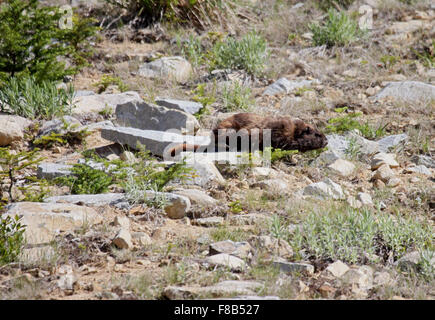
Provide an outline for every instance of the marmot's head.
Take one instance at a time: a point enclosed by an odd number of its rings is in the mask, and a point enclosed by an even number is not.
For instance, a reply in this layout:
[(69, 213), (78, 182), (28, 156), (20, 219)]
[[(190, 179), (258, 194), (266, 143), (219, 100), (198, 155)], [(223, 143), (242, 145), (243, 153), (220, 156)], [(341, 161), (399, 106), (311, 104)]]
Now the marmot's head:
[(316, 128), (308, 124), (307, 124), (300, 120), (294, 120), (295, 128), (293, 136), (294, 144), (297, 150), (304, 152), (306, 151), (324, 148), (328, 143), (326, 136), (322, 133)]

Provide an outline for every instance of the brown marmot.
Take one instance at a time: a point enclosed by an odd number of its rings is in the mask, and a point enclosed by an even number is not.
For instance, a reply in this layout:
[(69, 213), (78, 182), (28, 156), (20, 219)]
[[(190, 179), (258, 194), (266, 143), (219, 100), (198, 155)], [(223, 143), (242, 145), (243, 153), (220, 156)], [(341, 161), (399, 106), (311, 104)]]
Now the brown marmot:
[[(265, 117), (250, 113), (238, 113), (224, 120), (212, 131), (215, 138), (215, 146), (218, 145), (219, 135), (226, 135), (228, 130), (235, 130), (236, 133), (244, 129), (247, 134), (251, 135), (251, 131), (258, 130), (259, 134), (259, 149), (263, 150), (263, 145), (262, 141), (264, 129), (271, 129), (271, 147), (283, 150), (296, 150), (304, 152), (325, 147), (328, 143), (325, 135), (311, 125), (305, 123), (301, 120), (292, 118), (287, 116), (271, 117)], [(170, 154), (173, 156), (183, 151), (195, 151), (201, 147), (197, 145), (182, 144), (170, 150)], [(227, 136), (226, 143), (228, 144), (229, 139)], [(240, 144), (236, 147), (240, 150)]]

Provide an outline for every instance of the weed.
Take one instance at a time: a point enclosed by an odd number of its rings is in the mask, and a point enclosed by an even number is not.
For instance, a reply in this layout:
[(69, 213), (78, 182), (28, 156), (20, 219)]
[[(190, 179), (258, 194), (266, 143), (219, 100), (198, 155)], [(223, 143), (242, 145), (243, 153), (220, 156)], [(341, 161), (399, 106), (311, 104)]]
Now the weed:
[(110, 75), (103, 75), (100, 81), (93, 85), (97, 88), (97, 92), (100, 94), (104, 92), (110, 85), (116, 85), (121, 92), (125, 92), (129, 89), (127, 85), (123, 82), (121, 78), (112, 76)]
[(177, 41), (177, 45), (182, 55), (188, 59), (192, 64), (195, 68), (196, 67), (200, 66), (205, 60), (205, 55), (202, 48), (201, 41), (199, 38), (195, 37), (192, 35), (190, 35), (189, 39), (186, 41), (182, 43), (180, 38), (178, 36)]
[(36, 138), (33, 142), (34, 145), (45, 149), (48, 149), (56, 145), (69, 145), (73, 146), (75, 145), (79, 145), (83, 143), (86, 137), (90, 135), (90, 132), (85, 129), (79, 130), (75, 130), (77, 125), (73, 124), (73, 125), (69, 124), (62, 118), (63, 126), (61, 130), (63, 133), (52, 132), (48, 135), (43, 136)]
[(271, 220), (269, 229), (272, 236), (277, 239), (282, 239), (286, 236), (287, 232), (285, 226), (285, 221), (278, 215), (274, 215)]
[(19, 255), (24, 244), (24, 238), (25, 226), (20, 223), (19, 220), (20, 219), (17, 215), (13, 218), (9, 216), (0, 217), (0, 265), (3, 264), (12, 262), (16, 260)]
[(230, 202), (228, 206), (230, 207), (230, 211), (235, 214), (239, 214), (239, 213), (243, 212), (243, 207), (240, 201), (236, 200), (237, 201)]
[(49, 119), (71, 113), (74, 89), (70, 85), (66, 91), (62, 89), (58, 90), (55, 83), (44, 81), (38, 83), (33, 77), (19, 78), (13, 78), (9, 79), (4, 85), (0, 85), (0, 111), (10, 111), (14, 114), (32, 119), (38, 118)]
[(223, 106), (226, 112), (243, 111), (248, 111), (255, 102), (255, 101), (252, 97), (252, 92), (250, 88), (246, 86), (242, 86), (237, 80), (230, 85), (225, 85), (223, 89), (222, 97), (223, 101)]
[(15, 201), (12, 196), (12, 190), (16, 183), (20, 174), (22, 174), (24, 169), (30, 169), (35, 167), (39, 163), (44, 159), (42, 158), (38, 158), (38, 153), (39, 149), (35, 149), (31, 151), (22, 151), (18, 153), (12, 153), (9, 148), (0, 148), (0, 168), (3, 168), (0, 171), (0, 176), (1, 180), (5, 182), (8, 181), (9, 185), (8, 189), (9, 197), (9, 201)]
[(231, 240), (237, 242), (242, 241), (246, 241), (249, 236), (247, 232), (239, 228), (228, 228), (230, 227), (224, 225), (217, 228), (212, 231), (210, 235), (212, 239), (216, 242), (226, 240)]
[(340, 46), (344, 46), (353, 42), (360, 36), (360, 31), (359, 31), (357, 22), (352, 19), (343, 12), (338, 13), (336, 10), (330, 9), (328, 12), (328, 16), (326, 22), (323, 26), (316, 24), (311, 24), (310, 27), (313, 36), (312, 40), (314, 45), (317, 46), (326, 45), (327, 47)]
[(113, 183), (113, 178), (108, 174), (103, 171), (93, 168), (85, 164), (75, 164), (71, 170), (72, 175), (68, 176), (59, 177), (55, 179), (56, 184), (65, 185), (71, 188), (71, 194), (96, 194), (103, 193), (108, 191), (108, 186)]
[(417, 57), (426, 67), (431, 68), (435, 68), (435, 40), (432, 40), (432, 44), (426, 48), (425, 48), (420, 51), (414, 50), (416, 49), (412, 49), (413, 52)]
[(347, 8), (356, 0), (319, 0), (321, 1), (316, 1), (316, 3), (321, 9), (326, 11), (333, 7), (335, 8), (340, 7)]
[(269, 57), (269, 50), (265, 39), (254, 32), (250, 32), (239, 40), (230, 37), (225, 40), (227, 41), (220, 41), (215, 44), (208, 54), (210, 69), (213, 70), (222, 68), (225, 69), (229, 68), (230, 69), (244, 70), (250, 74), (256, 76), (261, 76), (264, 71), (265, 65)]

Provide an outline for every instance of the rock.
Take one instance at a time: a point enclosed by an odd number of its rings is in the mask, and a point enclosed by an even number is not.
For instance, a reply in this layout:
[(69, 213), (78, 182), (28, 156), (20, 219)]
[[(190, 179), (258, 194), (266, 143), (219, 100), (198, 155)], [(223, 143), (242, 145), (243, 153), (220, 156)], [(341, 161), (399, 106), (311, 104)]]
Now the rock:
[(142, 101), (142, 99), (138, 93), (133, 91), (128, 91), (128, 92), (113, 94), (98, 94), (82, 96), (75, 98), (73, 102), (76, 107), (72, 110), (73, 114), (98, 113), (103, 111), (109, 108), (113, 113), (118, 104), (124, 104), (128, 102), (137, 101)]
[(223, 225), (224, 221), (225, 220), (221, 217), (208, 217), (206, 218), (202, 218), (196, 219), (191, 223), (194, 225), (206, 227), (217, 227)]
[(377, 142), (379, 146), (379, 151), (387, 153), (388, 152), (395, 147), (402, 143), (406, 142), (408, 139), (408, 135), (405, 133), (401, 134), (388, 136), (381, 139), (377, 141)]
[(285, 78), (281, 78), (271, 85), (267, 87), (263, 93), (263, 95), (275, 95), (279, 93), (285, 93), (287, 94), (298, 88), (309, 87), (315, 82), (318, 83), (318, 81), (310, 80), (296, 80), (290, 81)]
[(251, 169), (251, 173), (256, 177), (268, 177), (275, 178), (278, 176), (278, 172), (272, 168), (266, 167), (254, 167)]
[(420, 20), (411, 20), (409, 21), (399, 21), (393, 22), (389, 28), (388, 27), (387, 32), (392, 33), (412, 33), (415, 31), (422, 29), (426, 29), (430, 28), (430, 23), (429, 25), (424, 22), (426, 21)]
[(152, 130), (163, 131), (174, 130), (183, 133), (192, 134), (199, 128), (199, 124), (196, 118), (192, 115), (182, 111), (152, 104), (146, 102), (141, 100), (135, 100), (122, 104), (118, 104), (116, 108), (116, 122), (119, 126), (135, 128), (145, 130)]
[(323, 298), (329, 298), (329, 297), (334, 295), (337, 290), (333, 287), (327, 284), (323, 284), (323, 285), (318, 288), (320, 289), (318, 289)]
[(359, 288), (364, 289), (369, 289), (372, 287), (373, 281), (373, 271), (370, 267), (366, 266), (363, 266), (357, 269), (351, 269), (345, 273), (342, 277), (342, 280), (346, 283), (352, 285), (357, 285)]
[(387, 153), (380, 152), (373, 157), (371, 161), (371, 170), (375, 170), (382, 166), (383, 164), (387, 164), (390, 168), (394, 168), (399, 167), (399, 165), (395, 158), (396, 156), (395, 154)]
[(225, 253), (221, 253), (216, 255), (210, 256), (205, 259), (206, 263), (207, 263), (214, 267), (225, 267), (229, 268), (234, 271), (241, 271), (247, 268), (247, 266), (245, 262), (241, 259), (231, 255)]
[(278, 260), (273, 261), (273, 265), (278, 268), (279, 268), (279, 270), (285, 273), (301, 273), (310, 275), (314, 274), (314, 266), (310, 264), (306, 263), (292, 262), (288, 262), (282, 259), (278, 259)]
[(210, 142), (209, 137), (195, 136), (188, 136), (175, 133), (149, 130), (142, 130), (134, 128), (124, 127), (118, 127), (114, 128), (103, 128), (100, 135), (105, 139), (128, 146), (136, 150), (138, 142), (147, 147), (145, 148), (155, 155), (164, 156), (165, 147), (169, 149), (176, 145), (184, 143), (193, 144), (208, 145)]
[(331, 198), (334, 199), (344, 199), (344, 194), (341, 186), (335, 183), (331, 179), (327, 178), (320, 182), (313, 183), (305, 187), (303, 191), (303, 195), (308, 195), (323, 199)]
[(218, 204), (216, 200), (205, 193), (204, 191), (196, 189), (178, 189), (172, 192), (174, 193), (188, 198), (191, 202), (191, 204), (196, 205), (202, 208), (209, 208), (216, 207)]
[(344, 275), (350, 268), (340, 260), (338, 260), (333, 263), (329, 265), (326, 269), (329, 272), (335, 277), (339, 278), (340, 277)]
[(374, 285), (379, 286), (383, 286), (390, 285), (394, 284), (394, 280), (391, 277), (389, 273), (384, 271), (385, 272), (375, 272), (373, 281)]
[(279, 257), (288, 259), (293, 256), (293, 252), (292, 248), (288, 243), (288, 242), (283, 239), (276, 239), (269, 236), (251, 236), (249, 241), (253, 247), (258, 248), (265, 250), (271, 254), (279, 256)]
[(423, 165), (429, 168), (435, 168), (435, 161), (432, 157), (423, 155), (414, 155), (411, 159), (411, 161), (417, 165)]
[(129, 230), (130, 226), (130, 221), (128, 217), (124, 216), (116, 216), (113, 222), (114, 227), (115, 226), (119, 226), (124, 229)]
[[(134, 239), (137, 239), (142, 246), (148, 246), (152, 244), (153, 242), (151, 237), (147, 234), (143, 232), (136, 232), (132, 235)], [(143, 265), (145, 264), (143, 263), (142, 263)]]
[(81, 126), (80, 129), (81, 130), (86, 130), (90, 132), (99, 132), (104, 128), (110, 128), (114, 127), (114, 125), (111, 121), (107, 120), (103, 121), (102, 121)]
[(387, 186), (392, 188), (397, 186), (401, 184), (401, 179), (396, 177), (392, 177), (394, 178), (390, 178), (387, 183)]
[(420, 254), (421, 253), (417, 251), (413, 251), (411, 252), (406, 254), (397, 261), (396, 264), (398, 268), (406, 271), (417, 270), (421, 259)]
[(187, 212), (190, 210), (191, 204), (189, 199), (183, 196), (170, 193), (161, 192), (157, 192), (149, 190), (148, 189), (145, 193), (147, 200), (152, 202), (155, 201), (162, 202), (165, 211), (168, 217), (172, 219), (181, 219), (185, 217)]
[(69, 116), (64, 116), (60, 119), (54, 119), (49, 121), (45, 121), (41, 127), (38, 132), (38, 137), (51, 135), (49, 134), (53, 133), (64, 134), (70, 131), (74, 131), (78, 129), (82, 126), (79, 120), (73, 117)]
[(200, 111), (203, 107), (201, 103), (189, 101), (180, 100), (165, 98), (156, 98), (155, 101), (156, 104), (170, 109), (175, 109), (191, 114), (195, 114)]
[(186, 154), (185, 158), (187, 167), (193, 168), (193, 178), (183, 181), (183, 184), (188, 185), (197, 185), (203, 187), (207, 187), (211, 183), (215, 182), (219, 184), (225, 183), (225, 180), (213, 162), (208, 159), (207, 156), (203, 156), (202, 154), (196, 154), (191, 152), (189, 153), (181, 153), (183, 157)]
[(372, 197), (367, 193), (360, 192), (357, 194), (357, 198), (361, 203), (363, 205), (368, 206), (372, 206), (373, 204)]
[(267, 223), (270, 219), (269, 217), (263, 214), (252, 213), (248, 213), (250, 214), (236, 215), (228, 217), (228, 221), (230, 225), (240, 226), (247, 225), (254, 225), (262, 222)]
[(388, 181), (389, 180), (394, 177), (395, 174), (394, 173), (390, 168), (388, 164), (383, 164), (376, 170), (372, 178), (374, 180), (378, 179), (379, 180), (384, 181), (382, 182), (387, 183)]
[(435, 86), (421, 82), (413, 81), (405, 81), (401, 82), (391, 82), (374, 97), (375, 101), (387, 97), (391, 97), (398, 100), (401, 100), (412, 103), (413, 102), (430, 102), (431, 100), (435, 100)]
[(81, 205), (92, 206), (114, 205), (120, 202), (125, 201), (125, 194), (115, 193), (107, 193), (105, 194), (85, 194), (73, 195), (57, 196), (46, 198), (43, 202), (50, 203), (68, 203)]
[(18, 203), (14, 203), (8, 206), (8, 210), (3, 216), (13, 216), (17, 215), (22, 217), (21, 223), (27, 226), (24, 234), (28, 244), (36, 244), (47, 243), (53, 240), (55, 236), (58, 232), (69, 231), (73, 231), (86, 225), (90, 226), (102, 222), (102, 218), (94, 209), (70, 204), (37, 203), (33, 202), (22, 202)]
[(258, 187), (264, 190), (266, 190), (274, 192), (286, 193), (290, 188), (288, 184), (285, 180), (281, 179), (268, 179), (262, 181), (253, 183), (251, 186), (253, 188)]
[(63, 290), (69, 291), (73, 291), (74, 289), (74, 285), (77, 281), (77, 279), (74, 274), (72, 267), (68, 265), (64, 265), (59, 268), (58, 272), (61, 276), (57, 282), (58, 287)]
[(77, 98), (79, 97), (86, 96), (95, 95), (95, 92), (94, 91), (86, 90), (78, 90), (74, 92), (73, 98)]
[(244, 259), (251, 258), (253, 249), (248, 242), (234, 242), (230, 240), (221, 241), (209, 245), (209, 252), (211, 256), (217, 254), (224, 253), (235, 256), (239, 258)]
[(121, 160), (129, 163), (133, 163), (137, 160), (135, 156), (132, 152), (128, 151), (123, 151), (119, 156)]
[(238, 295), (255, 295), (255, 292), (263, 288), (263, 284), (259, 282), (251, 281), (225, 280), (227, 281), (220, 282), (215, 285), (211, 286), (203, 287), (189, 287), (191, 286), (181, 287), (169, 286), (164, 289), (163, 294), (166, 298), (173, 300), (177, 299), (192, 299), (202, 295), (202, 296), (221, 297), (230, 296), (235, 294)]
[(346, 199), (346, 202), (353, 208), (354, 208), (358, 209), (362, 207), (362, 205), (361, 201), (357, 200), (355, 197), (351, 196)]
[(354, 171), (355, 170), (355, 166), (352, 162), (345, 160), (341, 159), (337, 159), (331, 164), (327, 167), (337, 174), (344, 177), (351, 175)]
[(121, 229), (115, 237), (112, 242), (117, 248), (122, 249), (130, 249), (133, 247), (132, 238), (130, 233), (127, 229), (123, 228), (121, 228)]
[(9, 145), (15, 141), (21, 141), (24, 137), (24, 131), (31, 123), (31, 121), (25, 118), (19, 116), (11, 115), (0, 114), (0, 147), (4, 147)]
[(160, 78), (166, 80), (175, 80), (178, 82), (184, 82), (188, 80), (192, 72), (192, 67), (190, 63), (185, 59), (178, 56), (172, 57), (165, 57), (140, 65), (138, 72), (139, 76), (150, 78)]
[(415, 166), (409, 167), (405, 169), (405, 173), (417, 173), (430, 176), (432, 175), (431, 171), (425, 166), (423, 165), (419, 165)]
[(362, 159), (378, 152), (379, 150), (379, 146), (377, 142), (371, 141), (366, 139), (355, 132), (351, 131), (344, 135), (340, 135), (334, 134), (326, 136), (328, 140), (328, 152), (329, 150), (328, 158), (330, 158), (330, 163), (334, 161), (338, 158), (346, 158), (349, 148), (350, 142), (353, 141), (354, 147), (358, 149), (358, 158)]
[(71, 175), (71, 170), (73, 166), (71, 165), (62, 164), (54, 163), (42, 163), (38, 165), (37, 172), (37, 177), (41, 179), (53, 179), (62, 176), (66, 176)]

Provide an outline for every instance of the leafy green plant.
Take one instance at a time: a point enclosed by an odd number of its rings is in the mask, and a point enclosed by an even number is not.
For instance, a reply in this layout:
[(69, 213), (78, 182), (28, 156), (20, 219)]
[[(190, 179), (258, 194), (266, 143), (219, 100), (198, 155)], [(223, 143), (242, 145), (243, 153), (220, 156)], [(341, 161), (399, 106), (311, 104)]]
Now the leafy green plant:
[(33, 77), (19, 77), (21, 78), (11, 77), (2, 87), (0, 84), (0, 111), (9, 111), (17, 115), (32, 119), (38, 118), (49, 119), (56, 116), (61, 116), (70, 113), (73, 106), (73, 98), (74, 90), (70, 85), (66, 91), (62, 89), (57, 89), (56, 84), (48, 81), (37, 82)]
[(335, 260), (339, 259), (351, 263), (361, 263), (373, 256), (377, 255), (386, 260), (391, 255), (394, 259), (398, 259), (405, 254), (408, 249), (416, 248), (429, 249), (433, 248), (433, 237), (430, 226), (416, 221), (411, 218), (401, 218), (378, 212), (376, 215), (369, 209), (358, 210), (333, 207), (321, 213), (311, 212), (302, 223), (302, 227), (297, 229), (289, 239), (296, 252), (304, 248), (314, 259)]
[(0, 217), (0, 265), (12, 262), (16, 260), (19, 255), (24, 244), (24, 238), (25, 226), (20, 223), (19, 220), (20, 219), (17, 215), (13, 218), (9, 216)]
[(388, 68), (387, 69), (392, 67), (397, 63), (400, 61), (400, 57), (392, 55), (383, 55), (380, 59), (381, 63), (383, 64), (384, 68)]
[(288, 233), (285, 228), (285, 223), (282, 218), (278, 215), (274, 214), (276, 215), (273, 215), (270, 223), (269, 229), (272, 236), (277, 239), (284, 239), (284, 238), (287, 234)]
[(417, 57), (426, 67), (431, 68), (435, 68), (435, 40), (432, 40), (432, 44), (426, 48), (424, 48), (420, 51), (414, 50), (416, 49), (411, 49)]
[[(344, 132), (356, 129), (360, 131), (362, 135), (368, 139), (373, 139), (384, 136), (386, 133), (385, 129), (388, 124), (384, 125), (380, 125), (376, 128), (372, 127), (368, 122), (362, 124), (356, 119), (363, 114), (360, 112), (350, 112), (343, 116), (332, 118), (328, 120), (328, 124), (326, 128), (327, 133), (344, 133)], [(348, 110), (348, 107), (334, 109), (338, 113), (343, 113)]]
[[(2, 34), (2, 41), (0, 41), (0, 79), (22, 75), (33, 75), (37, 82), (60, 80), (65, 76), (75, 74), (83, 64), (83, 44), (88, 41), (89, 36), (93, 35), (94, 31), (89, 25), (87, 20), (81, 23), (77, 16), (74, 22), (78, 23), (71, 29), (58, 27), (64, 13), (59, 8), (39, 4), (38, 0), (3, 0), (0, 9), (0, 34)], [(65, 57), (72, 57), (71, 62), (78, 62), (78, 64), (67, 67)]]
[(100, 94), (104, 92), (108, 87), (110, 85), (116, 85), (121, 92), (124, 92), (128, 90), (128, 86), (123, 82), (121, 78), (112, 76), (110, 75), (103, 75), (100, 81), (93, 85), (97, 88), (97, 92)]
[(8, 186), (9, 200), (11, 201), (15, 201), (12, 196), (12, 190), (18, 180), (18, 176), (23, 173), (23, 169), (31, 169), (33, 168), (44, 159), (38, 157), (38, 153), (39, 149), (35, 149), (31, 151), (23, 151), (16, 153), (10, 151), (10, 148), (0, 148), (0, 177), (2, 182), (6, 183), (8, 180), (9, 188)]
[(225, 68), (240, 70), (244, 70), (252, 75), (261, 76), (263, 73), (270, 54), (267, 45), (267, 41), (261, 36), (251, 31), (239, 40), (230, 37), (223, 41), (217, 42), (208, 53), (210, 70)]
[(63, 124), (62, 131), (63, 133), (52, 132), (51, 131), (49, 135), (45, 135), (35, 139), (32, 143), (36, 146), (48, 149), (56, 145), (69, 145), (73, 146), (75, 145), (79, 145), (83, 143), (85, 138), (90, 135), (89, 131), (85, 129), (79, 130), (75, 130), (78, 125), (76, 124), (70, 124), (64, 121), (62, 117)]
[(343, 12), (338, 12), (335, 10), (329, 9), (326, 21), (323, 26), (315, 23), (310, 25), (310, 29), (313, 34), (312, 41), (315, 46), (327, 45), (327, 47), (340, 46), (344, 46), (356, 40), (361, 34), (361, 33), (358, 27), (358, 23), (352, 19)]
[(50, 184), (47, 180), (43, 179), (39, 179), (36, 177), (30, 176), (26, 178), (26, 182), (33, 184), (17, 188), (22, 192), (24, 197), (21, 201), (34, 202), (43, 202), (45, 198), (51, 194)]
[(224, 109), (228, 112), (239, 111), (239, 110), (248, 111), (255, 102), (255, 101), (252, 97), (252, 92), (250, 87), (241, 85), (237, 80), (230, 85), (224, 85), (222, 96)]
[(292, 155), (297, 154), (299, 150), (282, 150), (278, 148), (270, 148), (272, 147), (266, 149), (265, 151), (266, 155), (270, 154), (270, 159), (271, 163), (274, 163), (280, 161), (286, 161), (290, 162), (291, 160)]
[(182, 55), (188, 59), (192, 64), (195, 68), (201, 65), (205, 60), (205, 54), (203, 51), (201, 41), (199, 38), (195, 37), (192, 35), (190, 35), (188, 40), (182, 43), (180, 38), (178, 36), (177, 41), (177, 45)]
[(243, 212), (243, 207), (240, 201), (236, 200), (237, 201), (230, 202), (228, 206), (230, 207), (230, 211), (235, 214), (239, 214), (239, 213)]
[(108, 187), (113, 183), (113, 179), (110, 175), (105, 172), (101, 170), (95, 169), (85, 164), (75, 164), (71, 170), (72, 175), (59, 177), (55, 179), (56, 184), (65, 185), (71, 188), (71, 194), (97, 194), (104, 193), (108, 191)]

